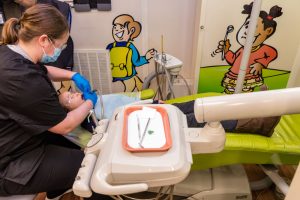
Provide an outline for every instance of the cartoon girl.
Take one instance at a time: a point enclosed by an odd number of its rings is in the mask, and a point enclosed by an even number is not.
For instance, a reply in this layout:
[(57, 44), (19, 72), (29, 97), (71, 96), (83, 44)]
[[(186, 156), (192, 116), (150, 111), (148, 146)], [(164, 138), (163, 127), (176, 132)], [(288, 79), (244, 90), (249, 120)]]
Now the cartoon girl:
[[(255, 87), (263, 85), (264, 81), (262, 75), (262, 69), (268, 67), (269, 63), (277, 58), (277, 50), (271, 46), (264, 44), (265, 39), (266, 40), (274, 34), (276, 30), (277, 24), (273, 19), (282, 15), (281, 9), (283, 8), (276, 5), (271, 8), (269, 14), (264, 11), (260, 11), (257, 26), (250, 56), (248, 65), (246, 70), (246, 74), (242, 91), (245, 92), (253, 92)], [(249, 25), (251, 10), (252, 10), (253, 2), (249, 5), (244, 5), (244, 9), (241, 14), (247, 14), (248, 16), (243, 24), (237, 33), (236, 38), (237, 42), (242, 46), (235, 52), (231, 51), (230, 48), (231, 45), (229, 39), (225, 41), (220, 41), (217, 51), (221, 52), (220, 51), (224, 50), (225, 58), (227, 62), (231, 67), (224, 77), (222, 81), (222, 85), (224, 88), (224, 93), (231, 94), (235, 92), (235, 88), (238, 75), (243, 52), (247, 34), (247, 30)]]
[(139, 36), (142, 27), (140, 23), (134, 20), (132, 16), (125, 14), (123, 14), (118, 16), (113, 20), (112, 35), (115, 41), (107, 46), (106, 49), (110, 50), (111, 70), (112, 72), (113, 82), (120, 81), (124, 84), (124, 92), (131, 92), (135, 90), (135, 87), (139, 91), (141, 91), (143, 82), (138, 76), (135, 68), (143, 65), (149, 63), (149, 60), (153, 57), (155, 50), (153, 49), (148, 50), (145, 56), (141, 56), (135, 46), (131, 42), (135, 38)]

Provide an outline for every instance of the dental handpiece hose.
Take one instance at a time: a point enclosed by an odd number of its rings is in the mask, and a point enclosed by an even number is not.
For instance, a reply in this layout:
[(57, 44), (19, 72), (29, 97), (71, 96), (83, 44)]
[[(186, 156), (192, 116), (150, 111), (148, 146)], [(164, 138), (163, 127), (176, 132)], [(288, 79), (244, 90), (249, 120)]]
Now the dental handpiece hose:
[(92, 110), (90, 111), (91, 115), (90, 113), (91, 118), (95, 125), (96, 126), (100, 125), (99, 124), (99, 122), (97, 118), (94, 110)]
[[(99, 125), (99, 122), (96, 116), (95, 111), (93, 108), (91, 111), (90, 109), (90, 114), (89, 115), (91, 118), (96, 127)], [(93, 93), (95, 92), (98, 96), (98, 94), (97, 90), (92, 90), (92, 94)], [(98, 100), (99, 102), (99, 99)]]

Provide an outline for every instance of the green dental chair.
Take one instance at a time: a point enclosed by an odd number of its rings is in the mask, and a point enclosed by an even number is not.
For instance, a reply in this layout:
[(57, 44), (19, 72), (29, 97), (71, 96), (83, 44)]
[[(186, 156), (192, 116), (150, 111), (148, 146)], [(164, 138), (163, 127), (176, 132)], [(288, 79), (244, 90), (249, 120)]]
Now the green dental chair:
[[(298, 164), (300, 160), (300, 114), (293, 115), (286, 115), (282, 117), (279, 123), (276, 127), (272, 136), (268, 137), (257, 135), (244, 133), (240, 134), (234, 133), (226, 133), (226, 141), (224, 150), (218, 153), (208, 154), (201, 154), (193, 155), (193, 169), (206, 169), (221, 166), (235, 164), (294, 164)], [(173, 99), (166, 102), (167, 103), (179, 103), (193, 100), (197, 98), (222, 95), (219, 93), (204, 93)]]
[[(206, 172), (211, 173), (211, 168), (216, 168), (213, 174), (221, 173), (225, 170), (218, 168), (222, 166), (229, 166), (231, 170), (239, 169), (239, 174), (242, 167), (236, 168), (236, 164), (297, 164), (300, 160), (300, 132), (300, 114), (295, 115), (286, 115), (282, 117), (273, 134), (271, 137), (244, 133), (227, 133), (225, 146), (222, 152), (205, 154), (194, 154), (192, 167), (193, 171), (197, 173), (190, 177), (196, 177), (195, 175), (199, 173), (203, 174)], [(199, 178), (200, 182), (205, 182), (204, 186), (196, 184), (192, 191), (199, 188), (200, 189), (194, 192), (198, 192), (199, 197), (203, 197), (209, 190), (201, 190), (209, 188), (211, 183), (213, 194), (224, 197), (235, 188), (238, 186), (243, 189), (243, 195), (250, 199), (251, 194), (246, 176), (242, 176), (238, 177), (244, 182), (236, 182), (232, 186), (230, 183), (225, 192), (224, 185), (215, 185), (217, 183), (210, 179), (202, 179), (206, 176)], [(82, 129), (78, 129), (69, 134), (69, 139), (75, 141), (81, 140), (80, 145), (85, 146), (91, 138), (91, 134), (87, 133)], [(189, 101), (203, 97), (218, 96), (223, 94), (217, 93), (203, 93), (174, 99), (166, 101), (166, 103), (179, 103)], [(218, 184), (223, 183), (222, 180), (218, 180)], [(253, 189), (251, 182), (249, 186)], [(226, 179), (226, 184), (230, 181)], [(239, 194), (229, 194), (234, 196)], [(211, 181), (206, 183), (205, 180)], [(229, 180), (232, 177), (228, 177)], [(202, 193), (201, 191), (207, 191)], [(228, 170), (229, 168), (224, 168)]]
[[(221, 166), (235, 164), (298, 164), (300, 160), (300, 114), (296, 114), (292, 115), (288, 115), (282, 116), (280, 121), (276, 127), (272, 136), (271, 137), (267, 137), (259, 135), (243, 133), (240, 134), (236, 133), (226, 133), (226, 141), (224, 150), (218, 153), (206, 154), (199, 154), (193, 155), (193, 162), (192, 169), (206, 169)], [(78, 129), (69, 134), (69, 138), (76, 143), (79, 138), (81, 146), (87, 143), (92, 136), (82, 129)], [(194, 95), (182, 97), (166, 101), (166, 103), (179, 103), (193, 100), (197, 98), (222, 95), (219, 93), (203, 93)], [(145, 91), (145, 96), (151, 95), (152, 91)]]

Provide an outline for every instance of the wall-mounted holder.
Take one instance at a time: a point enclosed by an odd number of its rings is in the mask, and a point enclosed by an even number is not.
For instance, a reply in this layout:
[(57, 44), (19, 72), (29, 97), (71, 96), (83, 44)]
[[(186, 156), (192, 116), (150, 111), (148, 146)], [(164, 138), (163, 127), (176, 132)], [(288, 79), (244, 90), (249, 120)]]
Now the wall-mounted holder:
[(80, 12), (86, 12), (91, 10), (90, 1), (88, 0), (74, 0), (74, 7), (75, 11)]
[(100, 11), (110, 11), (111, 9), (111, 0), (97, 0), (97, 9)]
[(75, 11), (82, 12), (86, 12), (91, 10), (92, 9), (96, 9), (100, 11), (110, 11), (111, 9), (111, 0), (73, 0), (74, 3), (74, 7)]

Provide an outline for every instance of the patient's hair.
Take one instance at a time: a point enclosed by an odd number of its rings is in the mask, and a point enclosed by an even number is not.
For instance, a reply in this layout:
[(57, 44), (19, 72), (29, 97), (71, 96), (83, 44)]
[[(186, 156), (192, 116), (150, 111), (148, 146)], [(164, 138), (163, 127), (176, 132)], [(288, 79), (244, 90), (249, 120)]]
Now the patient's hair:
[(63, 108), (67, 110), (65, 111), (70, 111), (75, 109), (81, 105), (84, 101), (84, 100), (81, 93), (77, 92), (75, 92), (65, 91), (58, 96), (59, 100), (60, 103)]
[(67, 101), (64, 96), (64, 94), (65, 92), (62, 93), (58, 95), (60, 105), (67, 111), (69, 111), (68, 107), (67, 106)]

